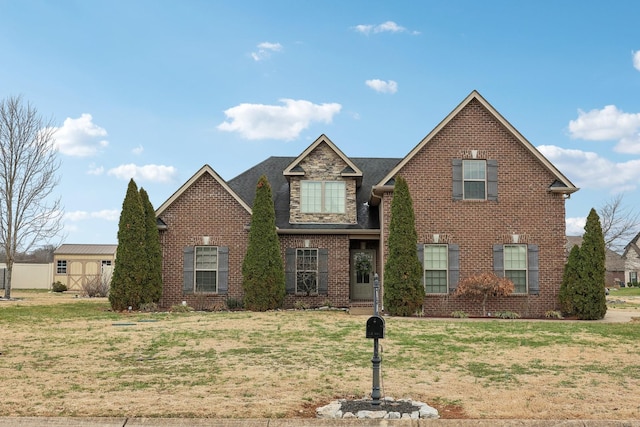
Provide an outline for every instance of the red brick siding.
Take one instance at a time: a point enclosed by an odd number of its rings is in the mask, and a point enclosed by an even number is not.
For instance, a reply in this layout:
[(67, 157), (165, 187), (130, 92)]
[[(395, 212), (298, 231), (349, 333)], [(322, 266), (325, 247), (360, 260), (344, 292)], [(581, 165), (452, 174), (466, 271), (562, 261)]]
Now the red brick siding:
[[(516, 234), (523, 236), (521, 242), (539, 245), (539, 274), (540, 296), (512, 296), (489, 300), (488, 311), (511, 310), (527, 317), (543, 317), (546, 310), (558, 309), (557, 298), (564, 264), (565, 228), (565, 209), (563, 195), (547, 192), (555, 178), (503, 125), (478, 102), (474, 100), (464, 108), (418, 153), (398, 173), (407, 180), (414, 205), (419, 242), (430, 242), (433, 234), (445, 235), (449, 242), (460, 244), (460, 279), (476, 273), (493, 270), (493, 244), (511, 243), (509, 235)], [(469, 150), (480, 150), (479, 158), (494, 159), (498, 161), (498, 201), (454, 201), (452, 197), (452, 159), (468, 157)], [(479, 302), (451, 296), (426, 296), (425, 301), (425, 316), (449, 316), (453, 310), (463, 310), (472, 315), (482, 315)], [(385, 194), (382, 205), (384, 242), (388, 241), (391, 194)], [(389, 250), (385, 246), (385, 259)]]
[(347, 307), (349, 304), (349, 239), (347, 235), (280, 235), (280, 243), (282, 252), (283, 260), (285, 259), (285, 251), (287, 247), (292, 248), (301, 248), (305, 247), (305, 240), (309, 240), (309, 248), (323, 248), (328, 249), (328, 269), (329, 273), (328, 282), (328, 295), (308, 296), (301, 296), (287, 295), (285, 299), (285, 307), (289, 308), (293, 307), (295, 301), (300, 301), (310, 307), (318, 307), (324, 305), (327, 300), (335, 307)]
[[(193, 306), (224, 306), (227, 297), (241, 298), (242, 294), (242, 276), (241, 271), (243, 260), (247, 250), (248, 234), (247, 227), (250, 223), (250, 215), (211, 175), (205, 174), (188, 188), (160, 215), (160, 219), (167, 225), (167, 230), (160, 233), (161, 242), (163, 249), (163, 293), (160, 304), (165, 308), (184, 301)], [(227, 295), (183, 296), (183, 250), (185, 246), (202, 245), (202, 236), (210, 236), (210, 245), (229, 247), (229, 289)]]

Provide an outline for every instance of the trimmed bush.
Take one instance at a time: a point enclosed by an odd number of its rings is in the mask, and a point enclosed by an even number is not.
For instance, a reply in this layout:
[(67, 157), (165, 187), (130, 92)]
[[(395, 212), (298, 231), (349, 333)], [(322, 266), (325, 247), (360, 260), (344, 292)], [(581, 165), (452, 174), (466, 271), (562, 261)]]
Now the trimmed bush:
[(57, 281), (52, 283), (52, 291), (58, 293), (64, 292), (67, 291), (67, 286), (61, 282), (59, 281)]

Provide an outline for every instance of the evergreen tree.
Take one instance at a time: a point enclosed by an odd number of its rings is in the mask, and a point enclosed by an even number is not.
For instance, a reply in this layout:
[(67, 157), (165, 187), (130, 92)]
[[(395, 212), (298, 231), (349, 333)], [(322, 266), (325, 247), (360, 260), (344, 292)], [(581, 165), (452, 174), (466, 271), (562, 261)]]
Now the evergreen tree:
[(252, 214), (247, 253), (244, 258), (242, 271), (243, 275), (244, 305), (246, 309), (257, 311), (264, 311), (281, 307), (284, 301), (285, 293), (285, 273), (275, 223), (275, 212), (271, 188), (266, 176), (262, 175), (257, 183), (256, 194), (252, 209)]
[(575, 312), (573, 301), (580, 284), (580, 276), (579, 270), (581, 261), (580, 254), (580, 249), (578, 245), (574, 245), (570, 252), (567, 262), (564, 268), (563, 278), (559, 293), (559, 302), (563, 312), (569, 314), (574, 314)]
[(129, 308), (138, 309), (142, 301), (143, 291), (142, 287), (147, 275), (148, 263), (144, 248), (145, 244), (145, 220), (144, 211), (136, 184), (132, 178), (128, 185), (127, 192), (122, 207), (119, 223), (117, 256), (110, 288), (109, 299), (113, 310), (119, 311)]
[(148, 265), (147, 278), (143, 286), (143, 302), (159, 302), (162, 295), (162, 250), (160, 244), (159, 234), (155, 212), (154, 208), (149, 199), (147, 192), (142, 187), (139, 192), (142, 205), (144, 210), (145, 220), (145, 252)]
[(591, 209), (586, 222), (583, 240), (580, 250), (579, 279), (579, 289), (576, 293), (573, 302), (576, 315), (579, 319), (588, 320), (595, 320), (602, 319), (606, 313), (607, 308), (606, 304), (605, 285), (605, 247), (603, 234), (598, 214), (595, 209)]
[(416, 246), (417, 242), (417, 233), (415, 227), (415, 219), (412, 201), (406, 181), (403, 177), (397, 177), (391, 207), (390, 231), (388, 243), (389, 255), (385, 265), (384, 282), (384, 309), (392, 315), (409, 316), (414, 314), (422, 307), (424, 299), (424, 288), (422, 282), (422, 267), (418, 258)]

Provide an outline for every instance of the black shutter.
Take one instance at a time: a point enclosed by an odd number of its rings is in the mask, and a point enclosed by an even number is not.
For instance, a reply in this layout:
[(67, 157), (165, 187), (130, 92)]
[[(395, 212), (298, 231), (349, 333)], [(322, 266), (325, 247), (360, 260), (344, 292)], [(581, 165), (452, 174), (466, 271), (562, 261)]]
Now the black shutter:
[(463, 182), (462, 159), (452, 159), (452, 170), (453, 178), (452, 182), (453, 194), (453, 200), (462, 200), (463, 196)]
[(287, 248), (285, 255), (285, 285), (287, 294), (295, 294), (296, 276), (295, 272), (296, 270), (296, 248)]
[(527, 253), (528, 259), (528, 279), (529, 295), (539, 295), (540, 290), (539, 287), (539, 250), (538, 245), (529, 244)]
[(194, 246), (188, 246), (183, 249), (183, 293), (185, 294), (194, 293)]
[(498, 167), (497, 160), (487, 160), (487, 200), (494, 201), (498, 201)]
[(416, 247), (417, 247), (417, 255), (420, 262), (422, 268), (422, 272), (421, 274), (423, 287), (427, 287), (425, 285), (425, 278), (424, 257), (424, 244), (418, 243)]
[(318, 295), (328, 295), (328, 249), (318, 249), (318, 271), (319, 275), (318, 280)]
[(502, 244), (493, 245), (493, 269), (495, 274), (499, 277), (504, 277), (504, 249)]
[(459, 265), (460, 261), (460, 249), (458, 244), (448, 244), (448, 259), (449, 281), (449, 292), (452, 293), (456, 290), (458, 283), (460, 279), (460, 269)]
[(219, 294), (228, 294), (228, 280), (229, 270), (228, 261), (229, 251), (228, 247), (222, 246), (218, 248), (218, 275), (217, 290)]

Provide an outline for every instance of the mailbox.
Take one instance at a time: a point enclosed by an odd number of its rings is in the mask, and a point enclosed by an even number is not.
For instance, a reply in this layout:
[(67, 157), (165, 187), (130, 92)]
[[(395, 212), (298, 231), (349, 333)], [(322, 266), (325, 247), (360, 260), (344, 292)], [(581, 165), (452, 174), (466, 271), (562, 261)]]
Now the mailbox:
[(366, 327), (366, 338), (379, 339), (384, 338), (384, 319), (379, 316), (372, 316), (367, 320)]

